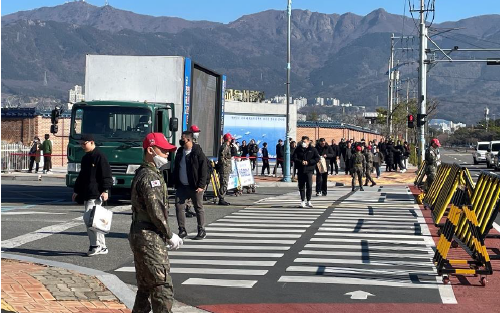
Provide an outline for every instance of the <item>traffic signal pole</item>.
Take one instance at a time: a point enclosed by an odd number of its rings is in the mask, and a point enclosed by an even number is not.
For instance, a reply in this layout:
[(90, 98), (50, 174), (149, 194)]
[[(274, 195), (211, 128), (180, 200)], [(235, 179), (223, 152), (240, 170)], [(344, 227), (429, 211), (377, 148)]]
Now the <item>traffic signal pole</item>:
[(291, 62), (291, 6), (291, 0), (288, 0), (287, 13), (288, 17), (288, 21), (287, 44), (287, 71), (286, 94), (286, 138), (284, 139), (285, 151), (285, 156), (283, 172), (283, 182), (291, 182), (290, 167), (290, 144), (289, 140), (290, 134), (290, 86)]
[[(427, 45), (427, 28), (425, 24), (425, 0), (420, 0), (420, 47), (419, 70), (419, 95), (418, 99), (419, 105), (419, 112), (423, 117), (426, 113), (426, 100), (427, 90), (426, 86), (427, 74), (426, 53)], [(419, 165), (425, 158), (425, 129), (426, 123), (420, 123), (419, 128)]]

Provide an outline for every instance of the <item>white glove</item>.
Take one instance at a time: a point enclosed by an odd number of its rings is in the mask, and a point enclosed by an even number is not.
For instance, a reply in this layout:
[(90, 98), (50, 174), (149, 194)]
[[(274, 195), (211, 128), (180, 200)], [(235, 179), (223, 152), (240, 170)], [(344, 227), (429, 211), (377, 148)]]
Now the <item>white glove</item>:
[(172, 236), (172, 238), (168, 240), (168, 244), (169, 242), (168, 248), (171, 250), (177, 250), (183, 245), (183, 241), (177, 234), (173, 233)]

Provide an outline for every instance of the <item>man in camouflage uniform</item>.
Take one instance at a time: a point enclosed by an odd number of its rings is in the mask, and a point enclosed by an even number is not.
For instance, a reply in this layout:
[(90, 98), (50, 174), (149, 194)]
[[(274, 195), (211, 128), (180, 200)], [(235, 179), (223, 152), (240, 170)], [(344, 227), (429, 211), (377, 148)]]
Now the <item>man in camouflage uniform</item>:
[(356, 149), (356, 153), (352, 155), (351, 161), (352, 169), (352, 191), (355, 191), (355, 183), (357, 179), (360, 187), (360, 191), (364, 191), (362, 183), (362, 178), (363, 172), (366, 166), (365, 156), (361, 153), (362, 149), (361, 145), (357, 145), (355, 149)]
[(219, 178), (220, 182), (219, 201), (219, 205), (230, 205), (230, 203), (226, 202), (224, 198), (227, 192), (227, 188), (230, 174), (232, 170), (231, 163), (231, 141), (233, 138), (231, 134), (227, 133), (223, 136), (224, 141), (219, 150), (218, 156)]
[(440, 147), (440, 143), (438, 139), (435, 138), (431, 140), (430, 145), (426, 150), (425, 155), (426, 166), (425, 169), (425, 173), (427, 177), (426, 184), (426, 191), (429, 190), (435, 178), (436, 172), (437, 172), (437, 168), (440, 162), (440, 157), (438, 148)]
[(131, 197), (132, 211), (132, 222), (129, 235), (129, 243), (134, 256), (134, 262), (138, 289), (132, 313), (147, 313), (152, 309), (154, 313), (167, 312), (172, 312), (173, 299), (173, 287), (171, 278), (169, 274), (170, 269), (167, 250), (167, 244), (170, 249), (176, 250), (182, 245), (182, 241), (177, 234), (171, 232), (168, 223), (168, 200), (167, 187), (159, 168), (167, 163), (168, 152), (175, 151), (175, 146), (170, 144), (162, 133), (149, 133), (143, 141), (144, 155), (144, 162), (136, 172), (132, 185)]
[(365, 146), (364, 150), (365, 164), (365, 175), (366, 177), (364, 186), (367, 186), (369, 181), (371, 182), (371, 187), (375, 186), (376, 184), (372, 177), (371, 178), (371, 174), (373, 170), (373, 155), (372, 151), (371, 146), (367, 145), (369, 146)]

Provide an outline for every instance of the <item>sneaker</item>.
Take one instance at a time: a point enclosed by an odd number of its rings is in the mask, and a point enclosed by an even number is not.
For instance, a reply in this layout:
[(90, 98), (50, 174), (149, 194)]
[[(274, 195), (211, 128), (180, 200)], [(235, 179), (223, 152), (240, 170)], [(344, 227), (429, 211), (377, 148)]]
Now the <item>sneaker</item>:
[(376, 186), (377, 185), (374, 181), (371, 185), (371, 187)]
[(305, 208), (306, 206), (306, 202), (305, 201), (301, 201), (301, 205), (300, 206), (301, 208)]
[(219, 201), (218, 205), (222, 205), (227, 206), (231, 204), (229, 203), (224, 200), (219, 200)]
[(404, 169), (400, 172), (403, 173), (404, 173), (408, 170)]
[(355, 187), (352, 187), (352, 191), (354, 192), (355, 191)]
[(48, 172), (45, 170), (43, 170), (43, 174), (46, 174)]
[(316, 197), (321, 196), (321, 194), (322, 193), (318, 192), (316, 193)]
[(188, 234), (187, 233), (185, 228), (179, 228), (179, 232), (178, 236), (182, 239), (186, 237), (187, 237)]
[(198, 232), (197, 236), (192, 239), (195, 240), (204, 240), (202, 239), (206, 238), (206, 233), (204, 229), (205, 228), (199, 227), (198, 228)]
[(53, 174), (53, 172), (51, 171), (47, 171), (46, 175), (47, 174)]
[(327, 193), (322, 193), (322, 196), (325, 197), (327, 196)]
[(308, 207), (313, 208), (312, 202), (310, 201), (308, 201), (307, 204)]
[(364, 191), (364, 190), (361, 186), (360, 191)]
[(105, 255), (109, 252), (108, 251), (107, 247), (99, 247), (101, 246), (93, 248), (86, 254), (89, 256), (101, 255)]

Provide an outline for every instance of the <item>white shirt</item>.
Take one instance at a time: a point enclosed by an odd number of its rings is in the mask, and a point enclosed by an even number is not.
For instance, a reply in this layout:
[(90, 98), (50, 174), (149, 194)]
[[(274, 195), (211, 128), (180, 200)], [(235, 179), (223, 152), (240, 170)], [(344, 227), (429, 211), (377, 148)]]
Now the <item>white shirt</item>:
[(182, 159), (181, 159), (179, 167), (179, 179), (181, 183), (181, 184), (186, 186), (189, 185), (189, 182), (187, 174), (186, 157), (188, 155), (191, 153), (191, 150), (184, 150), (183, 153)]

